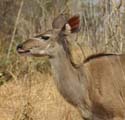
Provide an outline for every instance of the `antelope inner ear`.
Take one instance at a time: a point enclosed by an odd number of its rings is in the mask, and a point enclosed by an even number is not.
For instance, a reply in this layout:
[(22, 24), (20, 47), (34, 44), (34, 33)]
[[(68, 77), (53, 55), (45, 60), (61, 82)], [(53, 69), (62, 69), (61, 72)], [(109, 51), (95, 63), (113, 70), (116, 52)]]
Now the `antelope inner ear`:
[(77, 32), (80, 30), (80, 19), (79, 15), (76, 15), (74, 16), (68, 20), (66, 24), (63, 26), (62, 31), (65, 31), (67, 33), (68, 32), (72, 33)]

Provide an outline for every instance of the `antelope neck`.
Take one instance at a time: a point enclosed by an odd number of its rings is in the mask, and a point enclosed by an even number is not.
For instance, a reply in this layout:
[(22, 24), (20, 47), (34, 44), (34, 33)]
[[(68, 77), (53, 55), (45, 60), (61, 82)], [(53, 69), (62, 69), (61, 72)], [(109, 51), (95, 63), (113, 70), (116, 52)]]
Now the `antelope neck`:
[(55, 57), (51, 59), (50, 60), (51, 65), (52, 69), (52, 71), (55, 73), (53, 73), (57, 80), (58, 79), (64, 78), (62, 79), (67, 79), (67, 75), (68, 73), (73, 74), (75, 71), (75, 69), (72, 65), (66, 53), (66, 52), (63, 47), (60, 47), (58, 50), (58, 51)]
[[(66, 54), (65, 50), (64, 49), (60, 47), (58, 50), (57, 55), (54, 57), (56, 58), (50, 59), (53, 75), (55, 77), (54, 80), (56, 84), (58, 89), (65, 99), (74, 105), (78, 105), (82, 103), (81, 102), (85, 101), (84, 100), (85, 85), (86, 80), (84, 72), (82, 68), (76, 69), (73, 67), (69, 59)], [(77, 89), (77, 93), (76, 91)]]

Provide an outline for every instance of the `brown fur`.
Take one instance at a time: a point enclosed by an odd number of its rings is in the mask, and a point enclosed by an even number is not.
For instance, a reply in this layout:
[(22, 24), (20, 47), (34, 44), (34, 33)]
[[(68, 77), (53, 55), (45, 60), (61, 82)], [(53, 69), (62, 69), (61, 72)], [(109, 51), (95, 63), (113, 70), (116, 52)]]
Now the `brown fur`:
[(111, 56), (106, 56), (95, 59), (95, 58), (85, 63), (84, 66), (89, 82), (91, 83), (89, 88), (91, 92), (89, 94), (92, 104), (92, 110), (94, 115), (99, 117), (101, 119), (107, 120), (112, 119), (110, 120), (117, 118), (117, 117), (122, 119), (120, 120), (124, 120), (125, 118), (125, 112), (124, 114), (125, 108), (125, 68), (125, 55), (115, 55)]

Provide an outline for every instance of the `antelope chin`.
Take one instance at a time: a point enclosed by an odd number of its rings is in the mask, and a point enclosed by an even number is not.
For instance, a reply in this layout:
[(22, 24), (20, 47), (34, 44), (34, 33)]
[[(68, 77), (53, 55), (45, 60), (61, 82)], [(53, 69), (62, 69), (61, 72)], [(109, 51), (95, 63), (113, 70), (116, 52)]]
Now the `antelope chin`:
[(53, 56), (48, 54), (45, 50), (37, 51), (38, 50), (34, 51), (31, 50), (30, 53), (32, 56), (39, 57), (47, 57), (52, 58)]

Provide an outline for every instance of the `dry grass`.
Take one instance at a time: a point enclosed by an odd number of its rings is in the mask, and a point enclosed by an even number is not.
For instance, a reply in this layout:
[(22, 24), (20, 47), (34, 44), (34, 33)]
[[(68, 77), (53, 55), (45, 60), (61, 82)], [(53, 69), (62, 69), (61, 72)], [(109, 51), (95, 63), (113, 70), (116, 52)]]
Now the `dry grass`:
[(24, 80), (19, 79), (15, 81), (9, 82), (0, 87), (0, 120), (73, 120), (80, 119), (79, 113), (71, 106), (67, 103), (65, 101), (60, 95), (57, 91), (51, 76), (46, 74), (45, 75), (41, 75), (34, 73), (31, 78), (32, 80), (31, 87), (29, 87), (30, 82), (29, 84), (27, 81), (23, 82), (20, 82)]
[(80, 119), (79, 115), (76, 110), (64, 101), (64, 100), (57, 91), (53, 83), (52, 77), (47, 75), (40, 75), (38, 79), (37, 78), (37, 82), (35, 81), (31, 88), (31, 89), (29, 94), (29, 86), (28, 88), (23, 84), (25, 83), (18, 82), (21, 80), (11, 82), (4, 85), (0, 88), (0, 120), (73, 120)]

